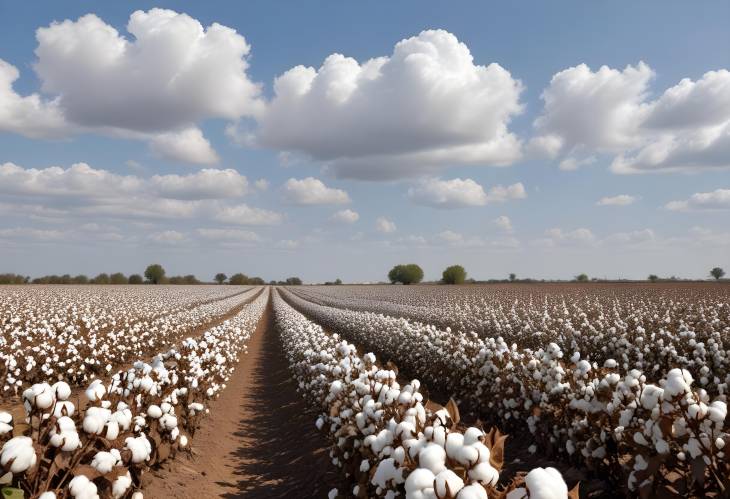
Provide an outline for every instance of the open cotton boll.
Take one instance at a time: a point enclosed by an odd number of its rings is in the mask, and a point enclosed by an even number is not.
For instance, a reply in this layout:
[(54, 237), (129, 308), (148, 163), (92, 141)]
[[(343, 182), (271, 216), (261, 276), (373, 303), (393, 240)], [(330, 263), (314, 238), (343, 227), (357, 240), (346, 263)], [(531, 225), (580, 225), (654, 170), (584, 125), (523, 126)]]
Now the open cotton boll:
[(144, 497), (142, 493), (138, 491), (133, 493), (131, 499), (143, 499)]
[(112, 454), (112, 453), (104, 451), (97, 452), (92, 460), (91, 466), (101, 473), (105, 474), (110, 472), (114, 466), (118, 464), (117, 457)]
[(436, 492), (439, 497), (445, 497), (448, 491), (451, 495), (455, 494), (464, 487), (464, 483), (462, 479), (451, 470), (447, 469), (438, 474), (435, 479), (435, 488)]
[(468, 477), (472, 480), (477, 481), (485, 485), (495, 486), (499, 479), (499, 472), (488, 462), (481, 462), (468, 471)]
[(118, 476), (114, 481), (112, 485), (112, 494), (114, 499), (118, 499), (124, 496), (132, 484), (132, 480), (131, 476), (129, 472), (124, 475)]
[(92, 382), (86, 390), (85, 393), (86, 396), (89, 401), (94, 402), (98, 401), (102, 399), (106, 393), (106, 389), (103, 384), (101, 380), (97, 379)]
[(568, 493), (568, 489), (559, 471), (551, 467), (546, 468), (535, 468), (529, 472), (525, 479), (526, 488), (529, 492), (530, 499), (564, 499)]
[(76, 499), (99, 499), (97, 486), (84, 475), (78, 475), (70, 481), (68, 488), (71, 494)]
[(151, 444), (144, 435), (137, 437), (127, 437), (125, 440), (125, 448), (132, 452), (132, 462), (137, 464), (148, 460), (152, 451)]
[(472, 484), (462, 488), (457, 495), (455, 499), (488, 499), (487, 491), (479, 484)]
[(429, 443), (425, 448), (421, 449), (418, 455), (420, 467), (430, 470), (435, 475), (446, 469), (445, 463), (446, 457), (446, 451), (439, 444)]
[(38, 499), (56, 499), (57, 497), (55, 493), (50, 491), (46, 491), (48, 492), (44, 492), (38, 496)]
[(160, 427), (165, 431), (169, 431), (176, 428), (178, 423), (176, 417), (169, 414), (164, 414), (159, 420)]
[(403, 470), (398, 466), (393, 458), (387, 458), (380, 462), (370, 482), (384, 489), (388, 489), (388, 483), (391, 482), (395, 484), (403, 483)]
[(105, 427), (111, 416), (110, 410), (104, 408), (92, 406), (92, 407), (87, 408), (82, 426), (85, 432), (91, 434), (100, 434), (104, 431)]
[(73, 403), (69, 401), (57, 401), (54, 407), (53, 411), (53, 415), (57, 418), (64, 416), (72, 416), (75, 412), (75, 407)]
[(428, 468), (417, 468), (410, 473), (407, 478), (405, 483), (406, 499), (434, 499), (437, 497), (433, 487), (434, 485), (435, 475)]
[(12, 431), (13, 429), (12, 423), (13, 421), (12, 415), (8, 412), (0, 411), (0, 435), (6, 434)]
[(56, 395), (56, 398), (61, 401), (67, 401), (71, 394), (71, 389), (67, 382), (59, 381), (52, 386), (52, 387)]
[(22, 436), (18, 436), (11, 439), (4, 444), (0, 453), (0, 465), (7, 468), (8, 463), (13, 460), (9, 470), (13, 473), (22, 473), (36, 465), (37, 457), (33, 445), (33, 441), (30, 437)]

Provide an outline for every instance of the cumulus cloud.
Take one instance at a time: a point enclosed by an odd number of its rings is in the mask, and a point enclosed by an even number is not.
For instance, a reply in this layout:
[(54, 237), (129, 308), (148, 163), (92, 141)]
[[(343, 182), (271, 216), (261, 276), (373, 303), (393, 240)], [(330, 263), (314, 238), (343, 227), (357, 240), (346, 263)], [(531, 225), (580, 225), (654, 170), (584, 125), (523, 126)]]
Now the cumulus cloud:
[(519, 99), (523, 85), (495, 62), (486, 66), (475, 64), (469, 49), (452, 34), (442, 30), (431, 30), (398, 42), (390, 56), (378, 57), (361, 63), (338, 53), (327, 57), (320, 68), (296, 66), (277, 78), (274, 85), (274, 97), (260, 117), (255, 139), (264, 146), (300, 153), (328, 163), (329, 170), (338, 176), (369, 179), (400, 178), (431, 172), (451, 164), (508, 165), (520, 157), (521, 142), (508, 130), (509, 121), (523, 110)]
[(689, 199), (669, 202), (665, 206), (666, 209), (674, 211), (695, 211), (730, 210), (730, 189), (716, 189), (715, 191), (693, 194)]
[(596, 204), (599, 206), (627, 206), (633, 204), (638, 198), (635, 196), (624, 194), (619, 195), (606, 197), (601, 198)]
[(251, 81), (247, 73), (250, 48), (244, 37), (231, 28), (215, 23), (205, 27), (193, 17), (170, 10), (154, 8), (148, 11), (134, 11), (126, 27), (130, 36), (125, 36), (94, 14), (85, 15), (74, 21), (55, 22), (36, 31), (37, 47), (34, 68), (46, 98), (36, 94), (21, 96), (11, 86), (18, 77), (18, 69), (0, 60), (0, 129), (32, 137), (54, 137), (76, 133), (94, 133), (148, 141), (153, 152), (165, 158), (200, 164), (211, 164), (217, 161), (217, 155), (196, 124), (210, 118), (234, 120), (259, 114), (263, 108), (260, 85)]
[(216, 213), (214, 218), (219, 221), (231, 224), (240, 225), (276, 225), (282, 222), (283, 216), (279, 213), (263, 209), (251, 207), (245, 204), (223, 207)]
[(283, 189), (284, 197), (287, 202), (300, 205), (346, 204), (350, 202), (349, 196), (344, 190), (327, 187), (321, 180), (312, 177), (308, 177), (300, 180), (291, 178), (284, 184)]
[(415, 186), (409, 189), (408, 196), (415, 203), (440, 208), (456, 208), (472, 206), (482, 206), (492, 202), (502, 202), (513, 199), (521, 199), (527, 197), (523, 184), (518, 183), (507, 186), (497, 185), (486, 192), (483, 187), (472, 179), (459, 179), (444, 180), (437, 178), (429, 178), (421, 181)]
[(359, 214), (351, 209), (344, 209), (346, 210), (341, 210), (333, 214), (331, 218), (334, 221), (340, 223), (353, 224), (359, 220)]
[(654, 75), (653, 69), (643, 63), (620, 70), (604, 66), (594, 71), (584, 64), (558, 72), (542, 95), (544, 106), (542, 114), (534, 122), (536, 133), (528, 148), (534, 154), (542, 154), (549, 157), (562, 157), (560, 164), (562, 169), (574, 169), (587, 161), (594, 161), (592, 153), (605, 153), (614, 155), (610, 170), (620, 174), (640, 173), (687, 172), (705, 169), (730, 168), (730, 70), (709, 71), (696, 81), (686, 78), (663, 92), (655, 100), (650, 100), (649, 85)]
[(92, 217), (139, 218), (157, 219), (161, 218), (210, 219), (238, 225), (270, 225), (279, 223), (283, 218), (280, 214), (237, 203), (249, 190), (247, 178), (234, 170), (205, 169), (185, 175), (157, 175), (147, 178), (131, 175), (121, 175), (80, 163), (67, 168), (55, 167), (40, 169), (26, 168), (10, 163), (0, 164), (0, 194), (12, 201), (11, 206), (22, 207), (25, 214), (50, 218), (63, 218), (72, 215)]
[(560, 228), (552, 228), (545, 231), (545, 238), (536, 240), (537, 245), (549, 246), (566, 245), (576, 245), (581, 246), (592, 245), (597, 242), (597, 238), (589, 228), (579, 228), (572, 230), (566, 231)]
[(206, 165), (217, 163), (219, 159), (218, 155), (213, 149), (210, 143), (203, 135), (202, 131), (198, 128), (192, 127), (183, 130), (159, 134), (154, 136), (150, 142), (150, 147), (153, 152), (160, 157), (171, 160)]
[(375, 227), (377, 231), (386, 234), (396, 232), (397, 228), (394, 222), (384, 217), (380, 217), (376, 219)]
[(511, 221), (508, 216), (503, 215), (498, 217), (494, 220), (494, 224), (499, 228), (505, 232), (509, 233), (513, 232), (513, 226)]

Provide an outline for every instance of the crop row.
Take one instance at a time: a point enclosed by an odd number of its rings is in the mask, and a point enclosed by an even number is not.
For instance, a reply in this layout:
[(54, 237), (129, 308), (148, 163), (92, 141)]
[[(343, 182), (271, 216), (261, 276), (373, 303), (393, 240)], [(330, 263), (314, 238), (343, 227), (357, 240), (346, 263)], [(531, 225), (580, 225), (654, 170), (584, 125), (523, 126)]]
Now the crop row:
[(433, 325), (439, 329), (476, 334), (482, 339), (499, 338), (522, 349), (538, 349), (555, 342), (568, 356), (578, 352), (582, 358), (603, 365), (609, 358), (617, 361), (623, 370), (640, 369), (650, 381), (657, 382), (675, 367), (687, 369), (712, 396), (727, 392), (730, 369), (730, 287), (708, 285), (679, 288), (628, 286), (555, 286), (551, 287), (514, 285), (498, 287), (459, 287), (435, 286), (413, 287), (384, 286), (322, 287), (297, 290), (297, 295), (325, 306), (378, 313)]
[(349, 484), (344, 491), (333, 490), (328, 497), (395, 497), (404, 495), (408, 499), (484, 499), (488, 497), (529, 498), (567, 497), (567, 488), (557, 470), (538, 468), (512, 482), (505, 488), (497, 488), (503, 459), (504, 437), (493, 431), (486, 433), (479, 427), (459, 428), (458, 410), (451, 403), (447, 409), (426, 406), (417, 379), (401, 385), (394, 370), (379, 366), (373, 353), (359, 355), (355, 346), (335, 335), (328, 334), (291, 307), (275, 291), (273, 300), (276, 326), (300, 391), (311, 406), (321, 413), (315, 424), (331, 440), (331, 461), (342, 470)]
[[(149, 352), (156, 352), (174, 345), (185, 335), (193, 334), (196, 330), (221, 318), (252, 298), (261, 288), (240, 288), (237, 293), (223, 294), (219, 291), (207, 294), (191, 293), (195, 300), (182, 300), (177, 290), (167, 288), (173, 297), (166, 307), (144, 305), (148, 300), (169, 296), (146, 291), (149, 287), (129, 287), (122, 302), (104, 309), (97, 296), (80, 286), (49, 291), (52, 298), (49, 302), (41, 301), (47, 288), (40, 288), (36, 297), (27, 304), (22, 304), (23, 294), (16, 292), (11, 299), (1, 305), (3, 334), (0, 340), (0, 380), (3, 384), (1, 394), (5, 397), (16, 395), (27, 385), (47, 380), (63, 380), (73, 385), (84, 385), (99, 376), (106, 375), (136, 359), (145, 359)], [(105, 291), (99, 290), (99, 295), (111, 298)], [(135, 308), (138, 304), (144, 312), (138, 312)]]
[(374, 313), (340, 309), (316, 304), (284, 291), (284, 296), (295, 308), (326, 328), (388, 359), (396, 359), (401, 368), (421, 377), (428, 385), (451, 393), (486, 420), (511, 431), (530, 430), (537, 444), (545, 450), (594, 469), (601, 469), (632, 493), (678, 497), (726, 493), (730, 488), (730, 462), (723, 448), (730, 442), (730, 423), (724, 394), (712, 399), (705, 389), (695, 386), (693, 376), (685, 369), (673, 367), (655, 383), (648, 382), (645, 373), (636, 368), (627, 369), (611, 358), (600, 364), (582, 359), (578, 352), (568, 355), (554, 342), (534, 350), (521, 349), (498, 338), (481, 338), (477, 334), (445, 330), (404, 319)]
[(267, 290), (231, 318), (155, 356), (148, 362), (137, 360), (128, 370), (120, 371), (103, 381), (100, 377), (89, 384), (83, 396), (74, 403), (71, 388), (66, 382), (36, 383), (22, 393), (23, 407), (16, 410), (0, 411), (0, 465), (12, 474), (11, 485), (31, 497), (45, 499), (142, 498), (141, 492), (136, 491), (146, 470), (163, 462), (179, 451), (186, 451), (209, 401), (217, 396), (231, 376), (240, 355), (246, 351), (246, 343), (261, 318), (268, 301)]

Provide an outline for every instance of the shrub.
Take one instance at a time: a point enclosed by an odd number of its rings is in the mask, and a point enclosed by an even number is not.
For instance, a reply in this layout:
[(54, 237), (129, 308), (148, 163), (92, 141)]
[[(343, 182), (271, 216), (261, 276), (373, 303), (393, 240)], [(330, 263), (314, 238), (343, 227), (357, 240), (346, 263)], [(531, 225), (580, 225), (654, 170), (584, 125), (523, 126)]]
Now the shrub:
[(234, 285), (244, 285), (249, 284), (249, 279), (245, 274), (239, 273), (235, 273), (237, 274), (232, 275), (229, 280), (229, 284)]
[(442, 275), (442, 279), (443, 283), (448, 284), (463, 284), (466, 278), (466, 271), (462, 266), (458, 265), (448, 266), (443, 272)]
[(399, 282), (405, 285), (421, 282), (424, 276), (423, 271), (417, 264), (406, 264), (404, 265), (397, 265), (390, 270), (388, 276), (391, 283), (397, 283)]
[(100, 274), (93, 278), (91, 282), (94, 284), (110, 284), (110, 278), (108, 274), (104, 273), (100, 273)]
[(128, 282), (128, 280), (126, 276), (122, 273), (116, 272), (118, 273), (113, 273), (109, 278), (111, 284), (120, 285), (129, 283)]
[(153, 284), (159, 284), (163, 279), (165, 275), (165, 270), (161, 265), (157, 264), (152, 264), (147, 267), (144, 274), (148, 281), (149, 281)]
[(141, 275), (137, 274), (133, 274), (129, 276), (128, 283), (131, 284), (136, 285), (143, 284), (143, 279)]

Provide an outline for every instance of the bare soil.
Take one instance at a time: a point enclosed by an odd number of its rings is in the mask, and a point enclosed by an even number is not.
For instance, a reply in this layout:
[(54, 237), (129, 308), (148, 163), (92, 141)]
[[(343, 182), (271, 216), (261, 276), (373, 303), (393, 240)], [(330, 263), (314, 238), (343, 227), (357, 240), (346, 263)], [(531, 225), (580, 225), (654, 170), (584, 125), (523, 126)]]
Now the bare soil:
[(308, 411), (289, 373), (287, 361), (274, 327), (270, 302), (267, 310), (248, 344), (248, 354), (243, 356), (232, 378), (219, 398), (211, 404), (211, 413), (193, 439), (193, 456), (178, 455), (167, 469), (154, 472), (143, 491), (146, 498), (263, 498), (325, 498), (330, 489), (337, 486), (338, 477), (329, 459), (326, 439), (314, 427), (316, 416)]

